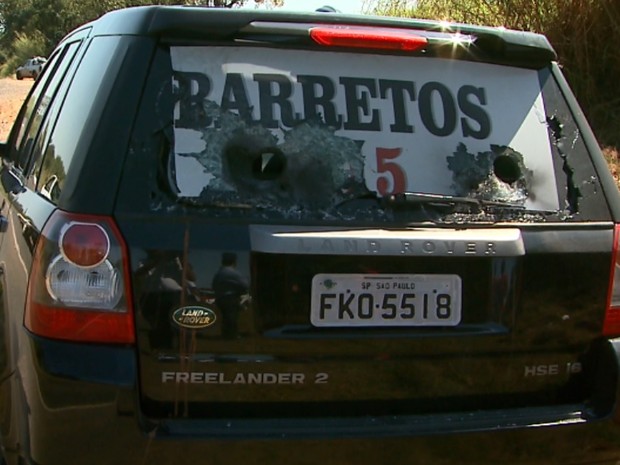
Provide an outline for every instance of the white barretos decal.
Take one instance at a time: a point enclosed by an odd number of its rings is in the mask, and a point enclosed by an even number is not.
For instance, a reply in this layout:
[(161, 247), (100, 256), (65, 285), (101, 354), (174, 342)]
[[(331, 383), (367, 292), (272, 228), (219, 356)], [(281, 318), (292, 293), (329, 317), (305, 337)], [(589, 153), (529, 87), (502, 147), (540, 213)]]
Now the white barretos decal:
[[(347, 180), (352, 180), (381, 195), (408, 191), (452, 195), (470, 195), (472, 171), (487, 170), (500, 155), (506, 155), (518, 165), (523, 183), (499, 183), (481, 178), (474, 183), (476, 188), (491, 193), (494, 199), (519, 203), (531, 209), (556, 210), (559, 205), (541, 85), (537, 71), (503, 66), (435, 58), (358, 55), (350, 53), (319, 52), (232, 47), (173, 47), (171, 51), (176, 102), (174, 113), (176, 180), (182, 196), (197, 197), (207, 185), (214, 190), (228, 187), (219, 179), (226, 170), (226, 161), (215, 161), (226, 145), (225, 135), (243, 132), (250, 145), (255, 141), (269, 139), (286, 154), (302, 146), (306, 156), (312, 145), (303, 140), (315, 140), (314, 145), (332, 137), (329, 155), (323, 150), (313, 158), (311, 167), (325, 171), (321, 164), (332, 164), (333, 192), (341, 192)], [(301, 197), (304, 177), (296, 181), (294, 160), (289, 161), (290, 175), (295, 181), (293, 196)], [(345, 158), (338, 152), (357, 151), (358, 156)], [(312, 174), (304, 166), (303, 172), (306, 177)]]

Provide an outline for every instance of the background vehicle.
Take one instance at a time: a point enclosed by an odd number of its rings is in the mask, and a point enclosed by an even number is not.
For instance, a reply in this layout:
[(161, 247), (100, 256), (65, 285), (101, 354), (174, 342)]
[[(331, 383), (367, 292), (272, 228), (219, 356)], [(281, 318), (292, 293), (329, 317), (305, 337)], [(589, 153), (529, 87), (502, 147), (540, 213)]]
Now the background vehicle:
[(619, 194), (596, 142), (543, 36), (490, 28), (331, 14), (299, 14), (178, 7), (144, 7), (113, 12), (67, 36), (53, 53), (27, 99), (1, 155), (2, 216), (7, 230), (0, 234), (1, 327), (0, 386), (2, 447), (8, 463), (67, 464), (322, 463), (326, 464), (533, 463), (616, 463), (620, 456), (617, 402), (620, 322), (617, 259), (620, 212)]
[(29, 77), (35, 80), (37, 79), (41, 72), (43, 67), (46, 63), (47, 59), (43, 57), (34, 57), (29, 59), (22, 65), (17, 68), (15, 73), (16, 75), (16, 79), (20, 80), (25, 77)]

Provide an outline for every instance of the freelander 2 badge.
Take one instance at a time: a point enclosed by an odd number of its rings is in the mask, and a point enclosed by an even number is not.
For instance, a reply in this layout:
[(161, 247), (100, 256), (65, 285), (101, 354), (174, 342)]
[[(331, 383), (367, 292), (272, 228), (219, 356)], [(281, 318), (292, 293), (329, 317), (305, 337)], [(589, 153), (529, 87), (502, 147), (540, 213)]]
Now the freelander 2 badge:
[(172, 317), (173, 322), (181, 327), (191, 329), (199, 329), (208, 327), (214, 324), (216, 320), (216, 315), (214, 311), (205, 307), (195, 306), (188, 306), (177, 309), (173, 312)]

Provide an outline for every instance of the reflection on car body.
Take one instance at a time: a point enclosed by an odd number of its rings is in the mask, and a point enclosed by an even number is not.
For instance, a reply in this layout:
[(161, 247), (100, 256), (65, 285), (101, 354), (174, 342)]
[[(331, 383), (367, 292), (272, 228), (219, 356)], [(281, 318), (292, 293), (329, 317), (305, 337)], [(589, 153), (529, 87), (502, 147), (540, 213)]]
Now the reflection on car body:
[(41, 188), (40, 193), (52, 201), (57, 202), (60, 195), (59, 181), (58, 176), (52, 175), (44, 184)]

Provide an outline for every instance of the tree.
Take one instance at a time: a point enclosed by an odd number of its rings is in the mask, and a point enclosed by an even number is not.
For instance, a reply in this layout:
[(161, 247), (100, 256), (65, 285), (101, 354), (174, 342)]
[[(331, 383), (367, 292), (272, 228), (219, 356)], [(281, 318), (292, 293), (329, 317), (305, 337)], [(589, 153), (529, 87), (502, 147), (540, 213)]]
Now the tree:
[[(0, 74), (5, 75), (12, 73), (16, 65), (33, 55), (47, 56), (53, 48), (67, 33), (80, 25), (95, 19), (109, 11), (125, 7), (157, 4), (164, 5), (174, 5), (182, 2), (178, 0), (21, 0), (0, 0)], [(248, 0), (183, 0), (183, 4), (196, 6), (232, 8), (241, 6)], [(284, 0), (253, 0), (258, 4), (267, 4), (275, 7), (283, 5)]]

